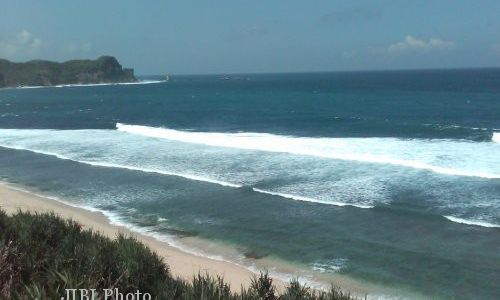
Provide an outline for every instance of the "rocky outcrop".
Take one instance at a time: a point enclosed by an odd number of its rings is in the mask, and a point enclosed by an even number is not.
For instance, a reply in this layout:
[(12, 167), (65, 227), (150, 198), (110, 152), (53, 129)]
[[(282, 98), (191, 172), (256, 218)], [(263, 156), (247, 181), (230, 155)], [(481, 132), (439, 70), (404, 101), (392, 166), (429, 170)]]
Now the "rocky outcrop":
[(65, 84), (85, 84), (108, 83), (131, 82), (136, 82), (133, 69), (129, 69), (123, 68), (115, 58), (111, 56), (102, 56), (95, 60), (72, 60), (61, 63), (41, 60), (35, 60), (24, 63), (14, 63), (0, 58), (0, 87), (35, 86), (47, 86)]

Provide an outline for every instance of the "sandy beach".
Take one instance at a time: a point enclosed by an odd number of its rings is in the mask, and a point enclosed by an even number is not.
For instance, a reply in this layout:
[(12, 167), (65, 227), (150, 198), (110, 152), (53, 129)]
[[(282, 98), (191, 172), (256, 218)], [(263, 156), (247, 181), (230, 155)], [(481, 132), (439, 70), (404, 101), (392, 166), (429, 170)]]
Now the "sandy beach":
[[(102, 213), (89, 210), (69, 205), (60, 201), (22, 190), (12, 185), (0, 182), (0, 209), (9, 214), (13, 214), (20, 210), (25, 212), (40, 213), (52, 212), (64, 218), (71, 219), (90, 229), (99, 232), (107, 237), (114, 238), (120, 233), (133, 236), (156, 252), (168, 265), (172, 274), (186, 280), (190, 280), (199, 273), (207, 273), (214, 276), (222, 276), (234, 292), (239, 292), (242, 287), (248, 287), (255, 273), (245, 267), (226, 261), (214, 259), (185, 252), (165, 242), (131, 230), (124, 226), (111, 224), (109, 219)], [(366, 283), (362, 283), (343, 276), (335, 276), (335, 285), (360, 297), (368, 295), (370, 299), (378, 299), (378, 295), (384, 294), (384, 289)], [(280, 271), (290, 274), (296, 273), (297, 269), (285, 263), (276, 260), (268, 261), (263, 258), (260, 266), (264, 269), (271, 265), (276, 266)], [(316, 276), (311, 279), (321, 285), (311, 287), (320, 288), (328, 288), (332, 279), (324, 276)], [(287, 283), (284, 279), (273, 276), (273, 281), (277, 290), (282, 291)]]
[[(112, 225), (103, 213), (95, 212), (67, 205), (61, 202), (19, 190), (4, 184), (0, 184), (0, 208), (9, 214), (13, 214), (19, 210), (37, 213), (53, 212), (58, 215), (64, 218), (70, 218), (80, 223), (84, 226), (99, 232), (108, 237), (114, 238), (120, 233), (133, 236), (143, 243), (147, 245), (160, 256), (162, 257), (169, 266), (172, 273), (176, 276), (189, 280), (199, 272), (222, 276), (231, 286), (234, 291), (239, 291), (242, 286), (248, 286), (254, 273), (238, 265), (227, 262), (194, 255), (179, 250), (164, 242), (159, 241), (151, 237), (134, 232), (122, 226)], [(278, 287), (283, 286), (283, 282), (276, 279), (274, 280)]]
[[(64, 218), (71, 219), (90, 229), (99, 232), (107, 237), (114, 238), (119, 234), (131, 235), (149, 247), (164, 259), (173, 275), (189, 281), (199, 273), (207, 273), (214, 276), (222, 276), (230, 286), (233, 292), (240, 292), (242, 287), (248, 287), (255, 273), (243, 266), (227, 261), (214, 259), (185, 252), (163, 241), (134, 231), (124, 226), (111, 224), (107, 216), (100, 212), (96, 212), (66, 204), (60, 201), (22, 190), (15, 186), (0, 182), (0, 209), (9, 214), (13, 214), (20, 210), (35, 213), (43, 213), (52, 212)], [(341, 275), (332, 275), (318, 274), (310, 278), (309, 284), (316, 282), (309, 287), (321, 289), (328, 289), (331, 283), (345, 291), (349, 291), (353, 295), (361, 298), (374, 299), (385, 299), (390, 295), (396, 295), (400, 293), (404, 298), (421, 299), (422, 295), (400, 290), (396, 291), (385, 287), (363, 282)], [(278, 274), (299, 274), (297, 268), (284, 262), (276, 260), (269, 261), (264, 257), (255, 268), (267, 269), (271, 266), (275, 267), (281, 272)], [(287, 283), (286, 277), (276, 277), (271, 273), (277, 291), (283, 291)], [(196, 245), (199, 247), (210, 248), (210, 245)]]

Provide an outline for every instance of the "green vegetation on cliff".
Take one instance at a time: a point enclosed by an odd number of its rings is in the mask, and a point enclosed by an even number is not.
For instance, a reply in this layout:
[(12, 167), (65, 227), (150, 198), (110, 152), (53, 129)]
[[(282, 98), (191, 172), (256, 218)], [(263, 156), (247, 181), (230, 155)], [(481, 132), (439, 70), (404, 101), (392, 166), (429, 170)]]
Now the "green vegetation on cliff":
[(138, 290), (142, 293), (149, 293), (152, 299), (191, 299), (216, 300), (247, 299), (286, 300), (297, 299), (352, 300), (353, 298), (333, 288), (328, 292), (317, 291), (304, 286), (295, 281), (291, 282), (281, 295), (277, 293), (271, 279), (266, 273), (254, 278), (251, 286), (247, 289), (242, 288), (240, 293), (233, 293), (222, 278), (214, 278), (207, 275), (199, 275), (188, 281), (176, 278), (170, 273), (168, 267), (157, 254), (133, 238), (122, 236), (112, 240), (90, 230), (85, 230), (76, 222), (61, 219), (53, 214), (40, 214), (18, 213), (10, 217), (0, 210), (0, 299), (65, 299), (66, 289), (85, 289), (94, 288), (102, 295), (104, 289), (118, 289), (121, 294), (134, 293)]
[(134, 82), (138, 80), (134, 77), (133, 69), (124, 69), (113, 56), (102, 56), (95, 60), (72, 60), (61, 63), (41, 60), (35, 60), (24, 63), (14, 63), (0, 58), (0, 87), (35, 86), (47, 86), (65, 84), (86, 84), (105, 83)]

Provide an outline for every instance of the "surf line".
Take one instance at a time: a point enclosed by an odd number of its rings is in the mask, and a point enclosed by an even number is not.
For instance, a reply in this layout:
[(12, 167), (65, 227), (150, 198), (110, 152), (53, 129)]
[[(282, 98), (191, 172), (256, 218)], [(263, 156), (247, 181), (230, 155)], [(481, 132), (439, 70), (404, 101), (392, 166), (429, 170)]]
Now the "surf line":
[[(476, 177), (491, 179), (495, 179), (500, 178), (500, 174), (477, 171), (470, 172), (470, 171), (440, 166), (417, 160), (394, 157), (383, 155), (376, 155), (368, 153), (355, 153), (343, 151), (339, 152), (325, 151), (322, 147), (329, 145), (324, 143), (340, 143), (345, 151), (345, 140), (360, 140), (356, 138), (341, 139), (343, 138), (303, 138), (270, 134), (268, 133), (231, 133), (209, 132), (195, 132), (183, 131), (160, 127), (152, 127), (140, 125), (131, 125), (120, 123), (116, 123), (116, 130), (127, 133), (149, 137), (210, 146), (279, 153), (284, 153), (347, 161), (352, 161), (364, 163), (383, 164), (410, 168), (413, 169), (430, 171), (435, 173), (453, 176)], [(319, 143), (317, 148), (311, 147), (311, 143)]]
[[(152, 173), (169, 176), (174, 176), (197, 181), (215, 184), (226, 187), (237, 188), (244, 188), (244, 185), (232, 183), (197, 175), (187, 174), (167, 171), (154, 169), (145, 168), (102, 162), (96, 162), (83, 160), (79, 160), (51, 152), (41, 151), (20, 147), (9, 146), (0, 144), (0, 147), (10, 148), (10, 149), (27, 151), (39, 154), (55, 157), (59, 159), (72, 161), (78, 163), (99, 167), (123, 169), (148, 173)], [(251, 187), (251, 191), (258, 193), (265, 194), (297, 201), (299, 201), (344, 207), (350, 206), (360, 208), (373, 208), (374, 206), (359, 204), (323, 200), (302, 196), (276, 192), (269, 191)]]

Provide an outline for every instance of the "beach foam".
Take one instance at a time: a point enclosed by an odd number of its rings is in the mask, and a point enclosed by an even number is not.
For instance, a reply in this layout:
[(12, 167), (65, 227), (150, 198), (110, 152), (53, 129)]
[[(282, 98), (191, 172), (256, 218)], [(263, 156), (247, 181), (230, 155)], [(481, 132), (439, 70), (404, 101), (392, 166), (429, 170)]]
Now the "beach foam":
[(225, 258), (222, 256), (208, 253), (200, 249), (196, 249), (183, 244), (176, 236), (165, 233), (159, 233), (152, 228), (137, 226), (127, 221), (118, 213), (88, 205), (83, 205), (68, 201), (66, 201), (58, 197), (46, 195), (26, 189), (17, 185), (12, 185), (12, 184), (0, 181), (0, 185), (5, 185), (10, 189), (33, 195), (41, 198), (45, 198), (62, 203), (69, 206), (103, 214), (108, 220), (111, 225), (122, 226), (134, 232), (151, 237), (159, 241), (164, 242), (177, 249), (190, 254), (215, 260), (233, 263), (246, 268), (247, 267)]

